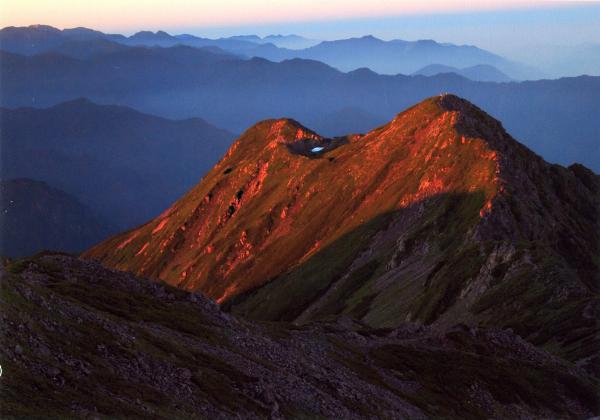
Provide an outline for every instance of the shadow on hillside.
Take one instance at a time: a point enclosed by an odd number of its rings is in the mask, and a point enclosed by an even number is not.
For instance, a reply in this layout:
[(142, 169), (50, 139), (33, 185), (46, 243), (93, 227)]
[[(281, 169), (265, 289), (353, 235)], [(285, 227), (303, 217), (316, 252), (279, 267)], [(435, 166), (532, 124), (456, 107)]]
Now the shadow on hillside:
[[(318, 312), (323, 315), (333, 315), (341, 313), (345, 308), (343, 304), (362, 288), (375, 272), (383, 272), (393, 254), (411, 256), (428, 241), (435, 246), (429, 252), (441, 253), (452, 264), (456, 256), (460, 258), (465, 235), (469, 229), (480, 220), (479, 213), (485, 198), (483, 192), (449, 193), (437, 194), (404, 208), (381, 214), (349, 231), (296, 267), (272, 279), (268, 283), (239, 295), (224, 303), (222, 307), (227, 310), (253, 318), (267, 320), (294, 321), (313, 303), (329, 292), (332, 287), (343, 288), (338, 294), (337, 300)], [(424, 289), (424, 293), (437, 303), (428, 302), (421, 315), (427, 320), (431, 321), (454, 301), (461, 285), (443, 281), (434, 296)], [(349, 269), (359, 258), (363, 261), (350, 272)], [(401, 246), (395, 242), (401, 235), (404, 239)], [(363, 315), (369, 308), (364, 308), (354, 315)], [(339, 281), (347, 274), (346, 278), (341, 286)], [(364, 252), (371, 255), (360, 257)], [(369, 250), (374, 240), (375, 245)], [(369, 306), (366, 300), (363, 305)], [(398, 250), (398, 245), (404, 249)]]
[[(492, 214), (481, 220), (479, 212), (484, 202), (484, 194), (480, 192), (439, 194), (402, 209), (381, 214), (340, 237), (298, 266), (272, 279), (268, 283), (239, 295), (224, 303), (222, 309), (256, 320), (304, 323), (322, 319), (349, 317), (364, 321), (367, 316), (372, 327), (384, 327), (404, 322), (408, 313), (411, 320), (430, 325), (444, 316), (444, 325), (461, 322), (492, 327), (508, 328), (529, 341), (571, 361), (588, 360), (581, 367), (594, 372), (593, 366), (600, 340), (600, 327), (591, 314), (600, 309), (600, 300), (592, 294), (566, 295), (559, 304), (554, 297), (567, 285), (582, 285), (585, 279), (578, 277), (557, 244), (494, 236), (493, 240), (473, 241), (468, 233), (478, 223), (494, 223)], [(475, 301), (457, 310), (463, 317), (455, 318), (456, 304), (462, 292), (490, 260), (489, 256), (504, 245), (510, 245), (516, 252), (505, 261), (498, 260), (491, 266), (486, 266), (490, 276), (489, 283)], [(382, 277), (403, 262), (409, 260), (420, 265), (421, 277), (411, 278), (407, 270), (399, 278), (396, 272), (382, 287)], [(526, 253), (532, 260), (526, 265), (521, 258)], [(410, 283), (408, 288), (395, 287), (401, 282)]]

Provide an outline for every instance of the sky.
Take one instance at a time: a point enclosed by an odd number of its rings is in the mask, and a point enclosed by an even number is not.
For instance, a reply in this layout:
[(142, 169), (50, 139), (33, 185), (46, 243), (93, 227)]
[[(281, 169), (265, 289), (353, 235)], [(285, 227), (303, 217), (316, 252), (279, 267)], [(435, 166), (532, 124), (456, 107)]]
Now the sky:
[(221, 26), (280, 22), (343, 19), (361, 17), (378, 17), (392, 15), (422, 13), (435, 13), (453, 11), (469, 11), (521, 7), (543, 3), (538, 0), (482, 0), (478, 1), (442, 0), (420, 1), (410, 0), (215, 0), (104, 0), (95, 2), (87, 0), (2, 0), (2, 16), (3, 26), (7, 26), (9, 19), (15, 25), (25, 25), (33, 21), (42, 20), (49, 24), (63, 27), (81, 25), (124, 30), (128, 28), (172, 25), (179, 26), (204, 25), (211, 26)]
[(197, 35), (214, 37), (244, 34), (297, 33), (314, 39), (334, 39), (371, 34), (384, 39), (434, 39), (441, 42), (476, 45), (500, 53), (518, 53), (517, 48), (539, 45), (574, 45), (586, 43), (600, 43), (600, 1), (484, 0), (436, 0), (428, 1), (406, 0), (107, 0), (93, 2), (88, 0), (0, 0), (0, 26), (24, 26), (32, 24), (47, 24), (61, 28), (83, 26), (108, 32), (130, 34), (140, 30), (165, 30), (171, 33), (191, 33)]

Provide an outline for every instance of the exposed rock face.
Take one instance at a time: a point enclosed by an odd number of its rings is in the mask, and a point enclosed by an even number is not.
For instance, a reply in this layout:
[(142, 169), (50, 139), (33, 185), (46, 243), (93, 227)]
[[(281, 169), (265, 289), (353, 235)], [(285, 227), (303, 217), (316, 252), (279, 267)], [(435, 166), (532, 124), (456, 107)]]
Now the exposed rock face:
[(257, 319), (293, 321), (299, 324), (329, 317), (349, 316), (372, 326), (393, 328), (407, 321), (422, 323), (442, 329), (457, 323), (513, 328), (517, 334), (593, 371), (598, 364), (599, 265), (599, 177), (580, 165), (566, 168), (549, 164), (510, 137), (498, 122), (468, 102), (450, 94), (428, 99), (398, 115), (393, 121), (365, 135), (326, 139), (291, 120), (263, 121), (245, 132), (210, 173), (190, 192), (156, 219), (137, 229), (112, 238), (85, 253), (83, 257), (98, 260), (104, 265), (158, 279), (185, 290), (201, 291), (233, 312)]
[(404, 322), (396, 328), (374, 329), (345, 317), (334, 323), (312, 323), (300, 327), (284, 323), (249, 322), (223, 312), (208, 298), (106, 269), (97, 264), (59, 255), (48, 255), (10, 263), (0, 271), (1, 336), (0, 361), (3, 371), (0, 390), (0, 417), (99, 418), (230, 418), (239, 415), (245, 418), (432, 418), (587, 418), (599, 413), (597, 382), (586, 375), (584, 371), (528, 343), (509, 331), (459, 326), (444, 332)]

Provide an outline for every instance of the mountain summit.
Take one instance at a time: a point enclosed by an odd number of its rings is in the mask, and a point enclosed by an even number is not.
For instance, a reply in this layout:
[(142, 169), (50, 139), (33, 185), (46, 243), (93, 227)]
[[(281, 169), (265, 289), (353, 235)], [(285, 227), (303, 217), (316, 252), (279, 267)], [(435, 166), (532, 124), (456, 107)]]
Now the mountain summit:
[(85, 258), (98, 259), (105, 265), (162, 280), (185, 290), (201, 291), (231, 311), (259, 319), (305, 322), (326, 317), (352, 316), (374, 327), (394, 327), (407, 320), (445, 327), (459, 322), (508, 327), (537, 345), (543, 345), (592, 370), (595, 344), (599, 329), (591, 314), (598, 310), (598, 176), (578, 164), (569, 168), (551, 165), (509, 136), (500, 123), (472, 104), (454, 95), (441, 95), (426, 100), (396, 116), (391, 122), (364, 135), (325, 138), (290, 119), (262, 121), (246, 131), (197, 186), (150, 223), (101, 243), (84, 254)]

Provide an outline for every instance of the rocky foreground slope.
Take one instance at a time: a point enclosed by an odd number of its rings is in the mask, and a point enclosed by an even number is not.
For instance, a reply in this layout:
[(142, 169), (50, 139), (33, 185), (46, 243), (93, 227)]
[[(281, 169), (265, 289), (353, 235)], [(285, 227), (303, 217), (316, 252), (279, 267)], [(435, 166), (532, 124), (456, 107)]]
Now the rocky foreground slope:
[(529, 344), (510, 331), (458, 326), (443, 332), (407, 323), (392, 328), (374, 329), (348, 319), (330, 323), (311, 323), (300, 327), (284, 323), (249, 322), (223, 312), (212, 301), (198, 294), (190, 293), (63, 255), (42, 255), (31, 259), (9, 262), (0, 272), (1, 338), (0, 417), (7, 418), (232, 418), (239, 414), (245, 418), (434, 418), (586, 418), (599, 413), (598, 383), (583, 370)]
[(500, 123), (472, 104), (451, 94), (431, 98), (399, 114), (392, 122), (366, 134), (327, 139), (289, 119), (260, 122), (241, 136), (217, 165), (195, 188), (150, 223), (105, 241), (84, 254), (85, 258), (100, 260), (103, 265), (158, 279), (185, 290), (201, 291), (235, 313), (256, 319), (292, 321), (298, 324), (316, 320), (349, 316), (373, 327), (396, 328), (408, 320), (443, 329), (461, 322), (469, 325), (511, 328), (521, 336), (599, 374), (600, 264), (600, 182), (598, 176), (579, 164), (567, 168), (550, 164), (510, 137)]

